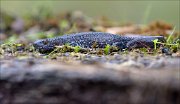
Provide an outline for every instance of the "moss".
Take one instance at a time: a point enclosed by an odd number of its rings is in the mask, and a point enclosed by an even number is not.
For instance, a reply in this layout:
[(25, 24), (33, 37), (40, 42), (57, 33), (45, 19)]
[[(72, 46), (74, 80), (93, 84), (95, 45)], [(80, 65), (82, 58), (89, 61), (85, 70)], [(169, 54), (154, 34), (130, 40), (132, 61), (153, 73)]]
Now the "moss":
[(74, 48), (74, 52), (77, 53), (81, 50), (81, 47), (79, 46), (75, 46)]
[(110, 48), (112, 47), (108, 44), (107, 44), (104, 49), (105, 56), (106, 54), (107, 56), (110, 52)]

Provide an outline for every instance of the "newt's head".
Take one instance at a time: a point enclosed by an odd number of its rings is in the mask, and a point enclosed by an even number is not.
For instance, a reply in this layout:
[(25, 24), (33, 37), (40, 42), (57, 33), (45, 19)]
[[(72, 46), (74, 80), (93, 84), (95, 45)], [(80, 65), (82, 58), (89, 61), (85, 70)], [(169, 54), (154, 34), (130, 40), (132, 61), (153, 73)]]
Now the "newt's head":
[[(165, 42), (165, 40), (163, 36), (139, 36), (141, 37), (137, 37), (133, 39), (133, 40), (128, 42), (126, 46), (130, 49), (137, 48), (144, 48), (142, 47), (147, 48), (154, 48), (154, 44), (153, 40), (158, 39), (159, 42)], [(160, 46), (160, 44), (156, 45), (159, 46)]]
[(54, 44), (51, 40), (47, 39), (41, 39), (43, 40), (38, 40), (33, 43), (34, 48), (40, 52), (41, 53), (48, 53), (54, 50), (56, 44)]

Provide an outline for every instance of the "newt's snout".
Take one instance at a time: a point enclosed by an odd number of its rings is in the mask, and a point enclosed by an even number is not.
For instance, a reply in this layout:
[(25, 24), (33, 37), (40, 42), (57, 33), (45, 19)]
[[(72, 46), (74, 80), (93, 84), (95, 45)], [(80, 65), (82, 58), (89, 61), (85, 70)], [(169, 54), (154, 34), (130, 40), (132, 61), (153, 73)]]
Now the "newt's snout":
[(47, 42), (49, 41), (46, 40), (38, 40), (34, 42), (33, 45), (35, 49), (41, 53), (48, 53), (54, 50), (54, 45), (53, 45)]

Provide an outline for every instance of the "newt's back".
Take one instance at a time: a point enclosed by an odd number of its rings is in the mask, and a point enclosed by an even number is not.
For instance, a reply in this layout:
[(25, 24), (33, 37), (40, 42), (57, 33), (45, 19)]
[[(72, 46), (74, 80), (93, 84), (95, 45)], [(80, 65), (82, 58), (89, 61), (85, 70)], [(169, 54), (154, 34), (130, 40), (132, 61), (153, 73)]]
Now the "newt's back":
[(112, 46), (116, 46), (121, 49), (130, 48), (134, 47), (135, 48), (147, 47), (148, 45), (151, 49), (153, 46), (153, 40), (155, 39), (159, 39), (160, 41), (164, 41), (164, 37), (160, 36), (123, 36), (115, 34), (106, 33), (102, 32), (82, 32), (80, 33), (70, 34), (61, 36), (54, 38), (45, 39), (39, 40), (35, 42), (33, 44), (36, 49), (43, 51), (52, 51), (55, 47), (56, 46), (65, 45), (63, 44), (68, 44), (72, 46), (79, 46), (85, 48), (92, 48), (93, 44), (96, 44), (96, 47), (101, 48), (103, 48), (108, 44)]

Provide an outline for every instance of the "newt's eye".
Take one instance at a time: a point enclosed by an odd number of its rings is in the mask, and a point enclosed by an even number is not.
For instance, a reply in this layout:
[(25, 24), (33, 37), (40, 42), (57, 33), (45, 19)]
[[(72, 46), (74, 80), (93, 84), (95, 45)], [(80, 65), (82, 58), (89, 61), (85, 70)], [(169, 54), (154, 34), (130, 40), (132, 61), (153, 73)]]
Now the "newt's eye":
[(48, 43), (48, 41), (46, 40), (42, 42), (44, 43), (42, 44), (47, 45)]

